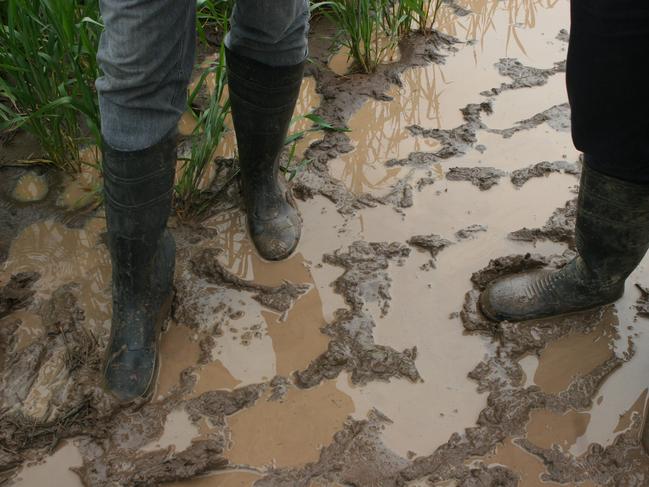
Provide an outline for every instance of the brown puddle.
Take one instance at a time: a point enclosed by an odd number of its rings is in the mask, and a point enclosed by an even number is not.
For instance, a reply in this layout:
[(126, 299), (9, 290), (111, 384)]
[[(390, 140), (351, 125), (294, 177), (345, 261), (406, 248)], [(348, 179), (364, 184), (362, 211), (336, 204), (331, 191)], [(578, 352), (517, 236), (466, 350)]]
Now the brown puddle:
[(29, 203), (43, 200), (47, 196), (49, 189), (45, 176), (39, 175), (31, 171), (22, 175), (17, 181), (12, 193), (13, 200), (23, 203)]
[(585, 432), (590, 421), (590, 414), (571, 411), (564, 414), (559, 414), (546, 410), (535, 410), (531, 412), (529, 422), (527, 426), (527, 438), (538, 447), (549, 449), (555, 444), (561, 447), (564, 452), (568, 452), (570, 449)]
[(92, 146), (80, 151), (80, 158), (82, 163), (80, 172), (67, 182), (63, 191), (60, 195), (56, 205), (72, 210), (81, 208), (96, 201), (98, 197), (98, 192), (101, 186), (101, 176), (98, 163), (101, 157), (100, 152), (97, 147)]
[(195, 334), (190, 329), (184, 326), (178, 325), (172, 322), (168, 326), (167, 330), (162, 335), (160, 342), (160, 365), (159, 376), (155, 393), (153, 397), (161, 398), (167, 395), (180, 381), (180, 375), (182, 371), (197, 364), (200, 354), (200, 347), (197, 339), (191, 336)]
[(34, 286), (38, 297), (46, 296), (63, 284), (74, 282), (80, 284), (79, 297), (80, 305), (84, 311), (86, 322), (95, 330), (101, 330), (110, 315), (111, 300), (110, 295), (110, 259), (106, 247), (99, 242), (99, 237), (105, 228), (105, 221), (101, 218), (92, 218), (83, 229), (71, 229), (60, 223), (49, 220), (38, 222), (28, 227), (13, 241), (8, 258), (0, 273), (0, 279), (6, 278), (10, 275), (25, 271), (38, 271), (41, 277)]
[(59, 447), (44, 463), (35, 464), (31, 465), (27, 464), (20, 472), (16, 480), (11, 484), (15, 487), (30, 487), (52, 485), (70, 487), (82, 486), (79, 477), (69, 468), (81, 466), (82, 462), (82, 457), (76, 446), (68, 442)]
[(520, 487), (542, 487), (550, 485), (561, 485), (553, 482), (543, 482), (540, 478), (541, 474), (545, 472), (545, 468), (541, 460), (514, 444), (509, 437), (502, 445), (499, 445), (494, 453), (484, 458), (483, 461), (489, 465), (502, 465), (511, 469), (520, 477)]
[(534, 376), (534, 383), (544, 391), (550, 393), (558, 393), (566, 389), (574, 379), (588, 373), (613, 355), (613, 343), (616, 337), (617, 317), (612, 307), (604, 316), (598, 325), (592, 332), (585, 334), (572, 334), (549, 344), (540, 354), (538, 367)]
[(319, 449), (331, 443), (334, 433), (340, 430), (347, 416), (354, 411), (354, 406), (350, 398), (336, 387), (335, 382), (327, 381), (320, 386), (307, 390), (289, 389), (284, 399), (277, 401), (269, 401), (265, 395), (255, 405), (228, 418), (228, 424), (231, 430), (232, 448), (225, 454), (231, 463), (259, 466), (272, 465), (278, 467), (295, 467), (319, 459)]

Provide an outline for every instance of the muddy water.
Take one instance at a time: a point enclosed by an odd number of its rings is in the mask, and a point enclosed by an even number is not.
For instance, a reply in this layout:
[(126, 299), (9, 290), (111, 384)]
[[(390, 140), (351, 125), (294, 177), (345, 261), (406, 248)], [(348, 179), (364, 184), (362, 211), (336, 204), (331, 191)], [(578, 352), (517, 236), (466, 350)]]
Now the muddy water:
[[(353, 150), (329, 162), (330, 173), (356, 194), (370, 192), (380, 195), (401, 178), (433, 175), (434, 183), (413, 192), (413, 206), (396, 212), (390, 205), (364, 209), (351, 216), (341, 216), (332, 202), (320, 196), (298, 204), (304, 219), (304, 235), (295, 255), (280, 264), (260, 260), (245, 233), (245, 216), (238, 210), (226, 211), (203, 222), (211, 236), (180, 248), (176, 284), (188, 287), (183, 293), (192, 311), (168, 326), (161, 343), (162, 361), (155, 399), (165, 401), (180, 383), (181, 374), (189, 368), (196, 381), (185, 400), (215, 390), (228, 391), (280, 377), (288, 379), (286, 393), (272, 400), (268, 389), (255, 403), (225, 418), (227, 442), (224, 454), (232, 464), (226, 472), (173, 484), (177, 486), (248, 487), (264, 475), (267, 467), (298, 468), (318, 460), (321, 448), (331, 444), (348, 417), (363, 420), (375, 409), (390, 419), (379, 435), (383, 444), (402, 458), (431, 454), (453, 434), (474, 426), (487, 398), (466, 375), (481, 361), (494, 354), (497, 344), (479, 336), (465, 334), (457, 314), (471, 285), (470, 276), (494, 258), (513, 253), (561, 253), (566, 246), (550, 242), (526, 243), (507, 240), (507, 234), (523, 227), (541, 227), (557, 207), (574, 197), (575, 176), (560, 173), (530, 180), (517, 190), (506, 176), (486, 192), (467, 182), (444, 179), (449, 166), (491, 166), (508, 172), (545, 160), (577, 160), (569, 135), (546, 124), (505, 137), (488, 129), (505, 129), (552, 106), (566, 102), (562, 73), (550, 75), (545, 86), (507, 90), (491, 98), (495, 114), (484, 116), (473, 147), (424, 171), (385, 167), (386, 160), (406, 157), (413, 151), (435, 152), (440, 146), (436, 140), (411, 135), (406, 126), (451, 129), (463, 123), (460, 107), (488, 99), (479, 93), (512, 81), (492, 65), (506, 55), (536, 67), (549, 68), (565, 57), (566, 42), (554, 38), (568, 23), (568, 2), (460, 0), (458, 4), (476, 13), (461, 17), (444, 3), (439, 18), (442, 29), (472, 43), (464, 45), (443, 64), (405, 70), (402, 87), (389, 90), (390, 101), (367, 100), (348, 122)], [(589, 333), (572, 333), (549, 344), (536, 355), (522, 356), (523, 384), (557, 394), (615, 354), (621, 356), (633, 338), (637, 354), (605, 381), (590, 408), (559, 413), (543, 409), (533, 410), (522, 437), (543, 449), (556, 445), (564, 452), (580, 456), (593, 441), (607, 445), (646, 408), (649, 336), (642, 320), (635, 321), (636, 280), (647, 285), (647, 260), (631, 277), (627, 294)], [(356, 241), (405, 243), (411, 236), (437, 234), (454, 243), (438, 253), (432, 267), (430, 254), (414, 248), (401, 265), (389, 262), (389, 310), (384, 314), (376, 302), (366, 302), (363, 310), (373, 321), (373, 342), (400, 350), (417, 346), (416, 366), (423, 381), (412, 383), (405, 379), (375, 380), (355, 386), (348, 371), (303, 391), (290, 382), (293, 372), (304, 369), (327, 349), (331, 339), (320, 328), (333, 321), (336, 310), (350, 307), (331, 285), (345, 270), (323, 262), (323, 254), (346, 249)], [(44, 276), (35, 284), (36, 303), (0, 321), (19, 320), (19, 349), (41, 338), (44, 332), (36, 309), (61, 283), (79, 282), (80, 303), (93, 330), (105, 334), (110, 313), (110, 269), (105, 247), (98, 241), (104, 222), (98, 217), (76, 231), (48, 220), (27, 228), (12, 244), (11, 254), (0, 274), (0, 282), (22, 270), (38, 270)], [(203, 247), (223, 249), (216, 259), (234, 276), (272, 287), (285, 280), (308, 287), (284, 314), (260, 305), (251, 291), (214, 284), (193, 275), (188, 260)], [(516, 438), (509, 438), (477, 461), (507, 466), (521, 477), (521, 486), (542, 486), (543, 462), (517, 445)], [(178, 453), (209, 432), (204, 420), (194, 424), (181, 406), (168, 413), (163, 434), (143, 447), (146, 452), (170, 446)], [(68, 443), (41, 465), (24, 468), (22, 485), (34, 485), (38, 475), (73, 475), (66, 469), (81, 462), (74, 446)], [(321, 102), (312, 78), (305, 81), (297, 113), (307, 113)], [(31, 399), (33, 416), (48, 399), (47, 387), (38, 389)], [(459, 239), (454, 233), (476, 223), (487, 228), (468, 239)], [(55, 384), (57, 360), (43, 371), (42, 384)], [(312, 133), (298, 143), (297, 154), (322, 134)], [(337, 486), (344, 483), (312, 481), (312, 487)], [(291, 130), (305, 130), (311, 123), (301, 119)], [(180, 130), (192, 132), (191, 120), (184, 118)], [(232, 139), (219, 150), (232, 155)], [(408, 483), (411, 487), (428, 485), (424, 478)], [(435, 484), (446, 487), (457, 484), (451, 480)], [(331, 62), (344, 72), (340, 59)]]
[(45, 177), (34, 172), (27, 172), (18, 179), (12, 193), (12, 197), (17, 201), (23, 203), (27, 203), (40, 201), (45, 198), (49, 190), (46, 178)]

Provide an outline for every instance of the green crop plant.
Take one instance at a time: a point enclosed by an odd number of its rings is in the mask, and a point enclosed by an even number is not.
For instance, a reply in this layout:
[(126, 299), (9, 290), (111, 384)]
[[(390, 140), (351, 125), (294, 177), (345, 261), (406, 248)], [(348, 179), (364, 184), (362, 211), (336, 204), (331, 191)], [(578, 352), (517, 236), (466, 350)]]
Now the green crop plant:
[(319, 10), (336, 24), (340, 32), (339, 44), (348, 48), (351, 56), (362, 72), (368, 73), (373, 72), (386, 56), (396, 48), (399, 40), (399, 29), (406, 18), (399, 8), (392, 8), (391, 0), (337, 0), (317, 3), (312, 5), (312, 10)]
[[(214, 154), (227, 128), (225, 122), (230, 110), (230, 102), (225, 90), (227, 83), (224, 44), (221, 44), (220, 54), (217, 60), (204, 70), (197, 84), (188, 97), (188, 106), (197, 120), (196, 127), (193, 132), (190, 156), (183, 163), (176, 186), (176, 205), (179, 215), (186, 218), (194, 216), (201, 212), (204, 207), (209, 195), (201, 187), (208, 170), (210, 164), (214, 164)], [(214, 83), (214, 88), (209, 99), (208, 105), (201, 113), (196, 113), (192, 107), (193, 102), (206, 85), (208, 77), (213, 77)]]
[(46, 155), (45, 161), (70, 171), (78, 171), (80, 166), (79, 153), (80, 145), (88, 141), (100, 142), (99, 114), (94, 82), (99, 72), (96, 60), (96, 52), (101, 29), (98, 0), (75, 1), (71, 0), (3, 0), (0, 12), (0, 130), (7, 131), (22, 129), (36, 137)]
[(210, 41), (216, 38), (220, 42), (228, 31), (229, 27), (229, 21), (234, 5), (234, 0), (197, 0), (197, 31), (199, 39), (205, 44), (213, 44)]

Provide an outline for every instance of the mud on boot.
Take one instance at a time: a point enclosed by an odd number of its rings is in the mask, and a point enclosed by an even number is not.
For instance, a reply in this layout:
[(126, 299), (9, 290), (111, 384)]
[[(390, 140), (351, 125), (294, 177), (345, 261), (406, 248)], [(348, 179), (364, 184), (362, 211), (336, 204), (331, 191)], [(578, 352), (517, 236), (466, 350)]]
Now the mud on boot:
[(166, 228), (166, 223), (171, 210), (172, 190), (176, 157), (176, 134), (174, 130), (155, 146), (139, 151), (119, 151), (104, 144), (103, 153), (104, 187), (109, 249), (112, 262), (112, 279), (113, 309), (110, 340), (106, 350), (103, 373), (105, 387), (123, 403), (139, 399), (148, 399), (154, 388), (159, 360), (159, 340), (162, 324), (168, 315), (172, 297), (175, 256), (175, 241)]
[(226, 49), (229, 91), (240, 162), (243, 198), (246, 207), (248, 230), (251, 238), (259, 254), (267, 260), (281, 260), (287, 258), (297, 247), (301, 231), (301, 218), (284, 177), (279, 170), (279, 161), (300, 89), (303, 76), (304, 64), (277, 67), (266, 65)]
[(626, 279), (643, 258), (649, 246), (649, 186), (627, 182), (602, 174), (584, 164), (581, 179), (577, 209), (576, 238), (578, 256), (563, 268), (555, 271), (544, 270), (503, 277), (489, 284), (481, 296), (480, 305), (483, 312), (488, 318), (497, 321), (520, 321), (546, 317), (584, 310), (614, 302), (622, 296)]

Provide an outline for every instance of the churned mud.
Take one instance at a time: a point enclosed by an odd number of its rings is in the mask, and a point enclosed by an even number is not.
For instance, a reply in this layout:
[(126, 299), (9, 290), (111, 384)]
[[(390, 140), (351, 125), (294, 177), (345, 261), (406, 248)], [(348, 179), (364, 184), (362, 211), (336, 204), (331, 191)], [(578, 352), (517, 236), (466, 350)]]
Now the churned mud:
[[(94, 170), (72, 181), (46, 166), (23, 166), (30, 145), (24, 136), (2, 141), (0, 173), (0, 485), (132, 486), (169, 484), (176, 487), (507, 486), (643, 486), (649, 482), (649, 460), (638, 442), (647, 401), (649, 358), (649, 280), (645, 260), (630, 278), (624, 297), (611, 306), (563, 317), (522, 323), (490, 323), (477, 305), (480, 292), (496, 277), (542, 268), (561, 268), (575, 255), (576, 190), (582, 165), (570, 139), (570, 114), (564, 87), (569, 17), (568, 1), (455, 0), (442, 3), (435, 34), (407, 38), (374, 75), (356, 74), (344, 51), (330, 51), (331, 27), (324, 18), (313, 22), (310, 59), (297, 113), (314, 111), (334, 126), (352, 130), (309, 132), (295, 152), (310, 161), (291, 183), (305, 224), (297, 252), (281, 264), (260, 260), (248, 238), (237, 184), (224, 185), (223, 174), (209, 173), (202, 185), (222, 194), (198, 222), (169, 221), (178, 246), (173, 312), (161, 339), (161, 365), (153, 400), (121, 407), (101, 386), (101, 360), (111, 326), (111, 273), (102, 210), (91, 203), (100, 183)], [(231, 170), (236, 152), (231, 129), (217, 154)], [(196, 122), (186, 113), (178, 126), (184, 137), (178, 154), (185, 152)], [(291, 130), (306, 130), (311, 122), (301, 119)]]

